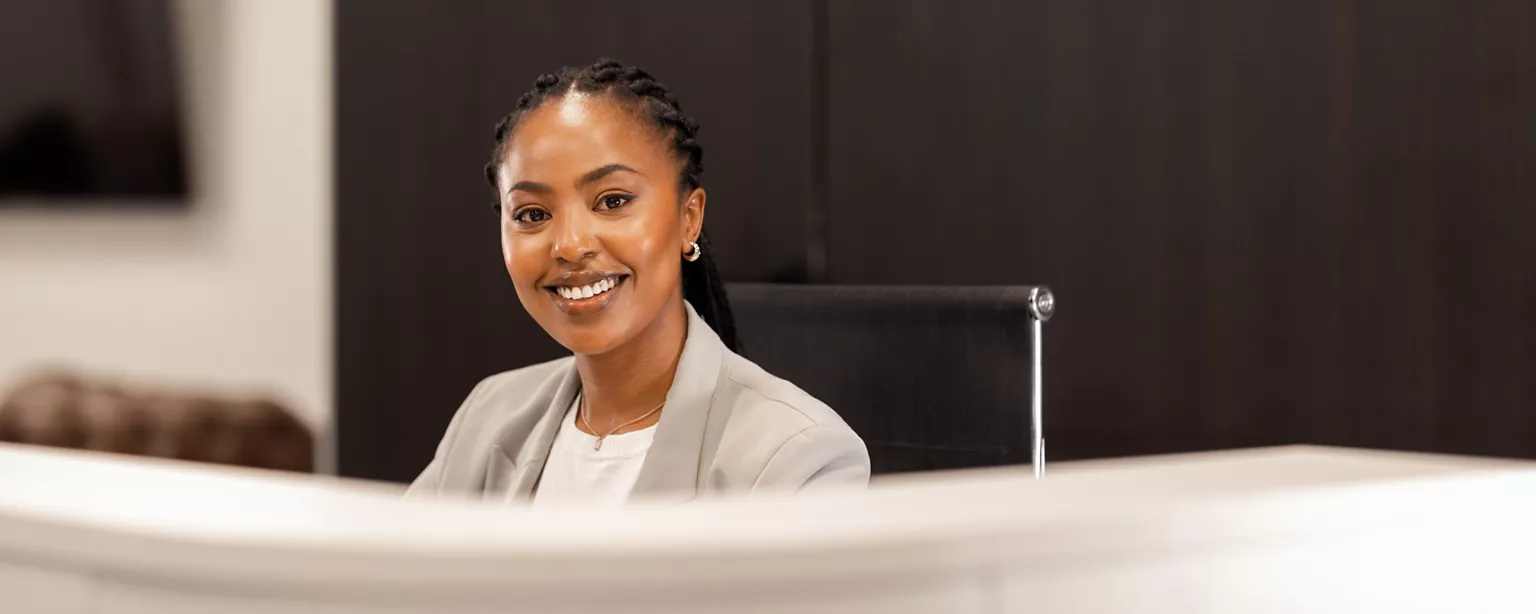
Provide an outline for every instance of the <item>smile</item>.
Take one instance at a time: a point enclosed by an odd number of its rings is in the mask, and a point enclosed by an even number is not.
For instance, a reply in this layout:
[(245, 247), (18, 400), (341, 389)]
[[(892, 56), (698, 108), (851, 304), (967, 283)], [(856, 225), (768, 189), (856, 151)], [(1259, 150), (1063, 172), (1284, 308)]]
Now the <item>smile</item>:
[(576, 316), (595, 314), (604, 310), (613, 302), (618, 294), (616, 290), (622, 289), (628, 275), (590, 276), (568, 280), (547, 286), (543, 289), (549, 292), (556, 307), (567, 315)]
[(560, 296), (568, 300), (580, 300), (589, 299), (601, 295), (614, 289), (619, 283), (619, 278), (608, 278), (582, 286), (555, 286), (554, 291)]

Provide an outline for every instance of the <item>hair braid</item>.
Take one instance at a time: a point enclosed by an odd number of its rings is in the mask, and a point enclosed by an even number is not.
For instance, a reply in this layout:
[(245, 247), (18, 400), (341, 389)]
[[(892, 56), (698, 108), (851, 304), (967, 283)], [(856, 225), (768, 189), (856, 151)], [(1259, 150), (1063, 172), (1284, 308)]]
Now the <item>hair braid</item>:
[[(515, 108), (496, 124), (494, 136), (495, 144), (490, 161), (484, 168), (485, 177), (493, 188), (497, 187), (496, 174), (506, 141), (524, 114), (572, 92), (611, 96), (657, 127), (667, 140), (672, 153), (681, 164), (679, 179), (680, 192), (684, 194), (702, 185), (703, 149), (697, 139), (699, 123), (684, 112), (675, 95), (645, 70), (604, 58), (583, 69), (568, 67), (538, 77), (530, 90), (519, 98)], [(697, 261), (682, 261), (682, 284), (685, 298), (731, 350), (739, 351), (739, 344), (725, 287), (713, 258), (712, 249), (702, 229), (697, 242), (702, 255)], [(492, 204), (499, 211), (499, 199)]]

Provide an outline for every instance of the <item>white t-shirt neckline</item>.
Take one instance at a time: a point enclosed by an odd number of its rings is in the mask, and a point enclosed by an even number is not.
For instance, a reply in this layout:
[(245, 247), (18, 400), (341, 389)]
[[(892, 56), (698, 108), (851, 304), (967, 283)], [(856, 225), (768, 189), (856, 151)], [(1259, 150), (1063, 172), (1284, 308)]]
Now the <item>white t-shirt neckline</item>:
[(562, 420), (533, 497), (535, 503), (558, 501), (608, 505), (619, 505), (627, 501), (638, 479), (641, 468), (653, 442), (656, 426), (606, 437), (597, 450), (598, 438), (582, 431), (576, 426), (581, 397), (578, 393)]

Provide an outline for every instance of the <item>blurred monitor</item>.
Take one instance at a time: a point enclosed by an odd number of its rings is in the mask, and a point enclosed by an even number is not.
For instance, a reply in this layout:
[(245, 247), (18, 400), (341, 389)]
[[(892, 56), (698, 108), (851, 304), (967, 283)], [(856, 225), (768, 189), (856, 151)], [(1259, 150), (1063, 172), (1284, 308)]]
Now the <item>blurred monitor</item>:
[(6, 0), (0, 3), (0, 207), (78, 207), (84, 205), (183, 206), (187, 190), (176, 33), (172, 0)]

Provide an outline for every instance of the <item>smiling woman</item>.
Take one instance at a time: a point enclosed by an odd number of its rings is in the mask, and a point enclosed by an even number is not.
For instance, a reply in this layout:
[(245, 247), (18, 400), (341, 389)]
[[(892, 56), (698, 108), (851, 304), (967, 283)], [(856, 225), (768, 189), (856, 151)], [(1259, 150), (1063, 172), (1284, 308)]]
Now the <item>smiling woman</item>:
[(869, 459), (863, 442), (828, 406), (739, 356), (729, 304), (702, 231), (707, 203), (697, 122), (685, 114), (676, 98), (645, 71), (605, 60), (584, 69), (567, 68), (540, 77), (495, 130), (496, 145), (484, 172), (496, 191), (506, 269), (522, 305), (546, 332), (575, 356), (494, 375), (479, 383), (455, 415), (433, 461), (411, 486), (411, 495), (478, 494), (514, 500), (620, 503), (635, 498), (689, 499), (706, 492), (746, 493), (868, 483)]

